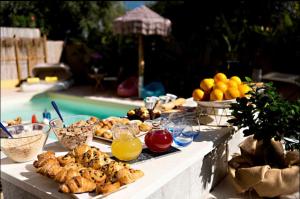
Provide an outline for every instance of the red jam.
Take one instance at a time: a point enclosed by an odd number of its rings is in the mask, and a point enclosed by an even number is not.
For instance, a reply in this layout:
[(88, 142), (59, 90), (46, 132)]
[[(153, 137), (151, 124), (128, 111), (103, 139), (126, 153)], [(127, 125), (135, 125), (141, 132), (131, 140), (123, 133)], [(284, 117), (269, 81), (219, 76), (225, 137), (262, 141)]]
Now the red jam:
[(154, 129), (152, 130), (146, 134), (145, 139), (145, 143), (148, 148), (153, 152), (163, 152), (167, 151), (170, 147), (173, 141), (173, 138), (171, 134), (167, 130), (161, 129)]

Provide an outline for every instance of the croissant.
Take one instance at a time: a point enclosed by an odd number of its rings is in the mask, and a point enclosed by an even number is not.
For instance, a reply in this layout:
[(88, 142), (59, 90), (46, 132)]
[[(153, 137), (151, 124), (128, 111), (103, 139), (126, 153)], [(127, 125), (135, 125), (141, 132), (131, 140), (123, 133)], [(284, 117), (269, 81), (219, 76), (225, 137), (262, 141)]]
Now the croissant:
[(91, 168), (86, 168), (88, 169), (84, 169), (80, 171), (81, 175), (86, 178), (93, 181), (98, 184), (103, 184), (105, 182), (106, 176), (103, 172), (99, 170), (95, 170)]
[(137, 170), (125, 168), (124, 168), (120, 170), (119, 170), (116, 175), (119, 182), (123, 185), (131, 183), (142, 177), (144, 174), (141, 170)]
[(86, 167), (91, 167), (95, 169), (98, 169), (102, 166), (109, 163), (111, 159), (109, 158), (108, 154), (102, 152), (98, 149), (94, 147), (90, 147), (92, 148), (87, 151), (81, 156), (76, 159), (76, 162), (78, 162), (82, 164)]
[(77, 176), (68, 180), (64, 183), (59, 186), (59, 191), (66, 193), (77, 193), (90, 192), (96, 189), (96, 184), (92, 181), (83, 177), (79, 176)]
[(101, 154), (100, 151), (97, 150), (93, 148), (92, 148), (88, 150), (76, 159), (78, 160), (77, 161), (81, 163), (85, 166), (87, 166), (90, 161), (98, 157), (100, 157)]
[(34, 167), (38, 168), (44, 166), (42, 165), (48, 164), (46, 163), (50, 160), (48, 159), (53, 159), (57, 160), (56, 159), (54, 152), (50, 151), (46, 151), (48, 152), (45, 152), (41, 154), (40, 154), (36, 157), (38, 157), (38, 160), (34, 161), (33, 166), (34, 164)]
[(128, 164), (114, 161), (113, 161), (108, 164), (104, 165), (101, 169), (101, 171), (103, 171), (107, 176), (107, 181), (114, 182), (118, 181), (117, 180), (117, 176), (116, 175), (118, 171), (124, 168), (130, 167), (129, 166)]
[(90, 167), (97, 170), (97, 169), (101, 169), (101, 167), (107, 164), (108, 164), (113, 161), (111, 158), (103, 156), (99, 156), (101, 157), (97, 157), (93, 159), (89, 162), (85, 164), (88, 167)]
[(71, 163), (75, 163), (75, 158), (70, 155), (71, 154), (67, 154), (63, 156), (59, 156), (57, 159), (62, 167), (63, 166), (64, 166)]
[(74, 159), (76, 159), (83, 156), (83, 154), (89, 150), (90, 148), (87, 144), (83, 144), (73, 149), (69, 154), (74, 157), (76, 158)]
[(37, 169), (37, 173), (39, 173), (43, 175), (47, 176), (51, 178), (54, 178), (58, 172), (59, 173), (61, 171), (62, 167), (61, 167), (56, 159), (49, 159), (48, 163)]
[(55, 158), (55, 153), (52, 151), (47, 151), (43, 153), (38, 155), (38, 157), (37, 155), (38, 160), (51, 158)]
[(52, 157), (48, 159), (46, 159), (46, 158), (35, 161), (34, 162), (33, 164), (35, 168), (39, 168), (42, 167), (47, 164), (52, 164), (56, 163), (54, 164), (59, 164), (59, 163), (56, 158), (52, 158)]
[(122, 162), (117, 162), (110, 158), (108, 154), (101, 152), (97, 147), (90, 147), (84, 144), (77, 147), (64, 156), (60, 156), (56, 158), (54, 153), (50, 151), (38, 155), (38, 160), (32, 164), (37, 168), (37, 172), (45, 176), (52, 178), (57, 182), (62, 183), (59, 187), (59, 191), (66, 193), (77, 193), (90, 192), (96, 190), (97, 193), (102, 193), (104, 194), (116, 191), (123, 185), (131, 183), (143, 176), (143, 172), (139, 170), (130, 169), (130, 165)]
[(108, 174), (112, 174), (118, 171), (123, 168), (129, 168), (129, 164), (124, 163), (120, 162), (112, 161), (110, 163), (103, 166), (102, 166), (101, 170), (105, 173)]
[(71, 179), (76, 176), (81, 176), (80, 171), (78, 168), (63, 168), (55, 175), (54, 180), (58, 182), (63, 183)]
[(97, 184), (96, 187), (96, 193), (98, 194), (102, 194), (100, 193), (104, 194), (108, 193), (113, 192), (119, 189), (121, 185), (120, 182), (119, 183), (118, 181), (114, 183), (108, 182), (102, 185), (101, 184)]

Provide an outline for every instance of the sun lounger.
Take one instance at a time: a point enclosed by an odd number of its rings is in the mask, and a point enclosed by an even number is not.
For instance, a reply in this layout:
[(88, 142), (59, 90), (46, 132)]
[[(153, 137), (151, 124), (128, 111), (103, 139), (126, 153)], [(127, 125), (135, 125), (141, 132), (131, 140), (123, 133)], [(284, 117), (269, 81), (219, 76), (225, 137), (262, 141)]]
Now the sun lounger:
[(51, 90), (53, 91), (60, 90), (68, 89), (73, 82), (70, 78), (72, 74), (71, 73), (69, 67), (66, 65), (61, 63), (55, 64), (50, 64), (46, 63), (48, 64), (41, 64), (37, 65), (33, 68), (32, 72), (34, 76), (33, 78), (28, 78), (27, 81), (22, 83), (20, 87), (22, 91), (42, 91)]

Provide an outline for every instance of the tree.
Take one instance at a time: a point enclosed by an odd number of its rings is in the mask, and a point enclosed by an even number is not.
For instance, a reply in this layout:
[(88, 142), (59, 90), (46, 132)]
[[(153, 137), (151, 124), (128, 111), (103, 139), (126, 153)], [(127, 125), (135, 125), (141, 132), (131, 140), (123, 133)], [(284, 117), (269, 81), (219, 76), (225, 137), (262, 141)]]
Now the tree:
[(41, 32), (47, 34), (50, 39), (65, 39), (66, 34), (70, 37), (87, 40), (91, 32), (107, 32), (111, 31), (111, 27), (112, 21), (115, 17), (124, 13), (125, 9), (122, 2), (102, 1), (69, 1), (47, 0), (43, 0), (39, 1), (2, 1), (0, 9), (1, 18), (0, 21), (1, 26), (24, 27), (33, 27), (40, 28)]

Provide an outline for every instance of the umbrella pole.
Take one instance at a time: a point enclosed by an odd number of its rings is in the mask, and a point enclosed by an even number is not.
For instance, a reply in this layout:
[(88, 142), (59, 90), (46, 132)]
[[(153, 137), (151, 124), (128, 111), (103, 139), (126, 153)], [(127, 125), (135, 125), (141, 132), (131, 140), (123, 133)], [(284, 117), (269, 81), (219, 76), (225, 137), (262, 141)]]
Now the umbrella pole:
[(143, 36), (144, 35), (140, 34), (137, 36), (139, 37), (138, 40), (138, 54), (139, 60), (138, 58), (139, 72), (139, 76), (138, 87), (139, 95), (140, 99), (142, 96), (143, 82), (144, 76), (143, 78), (144, 74), (144, 57)]

